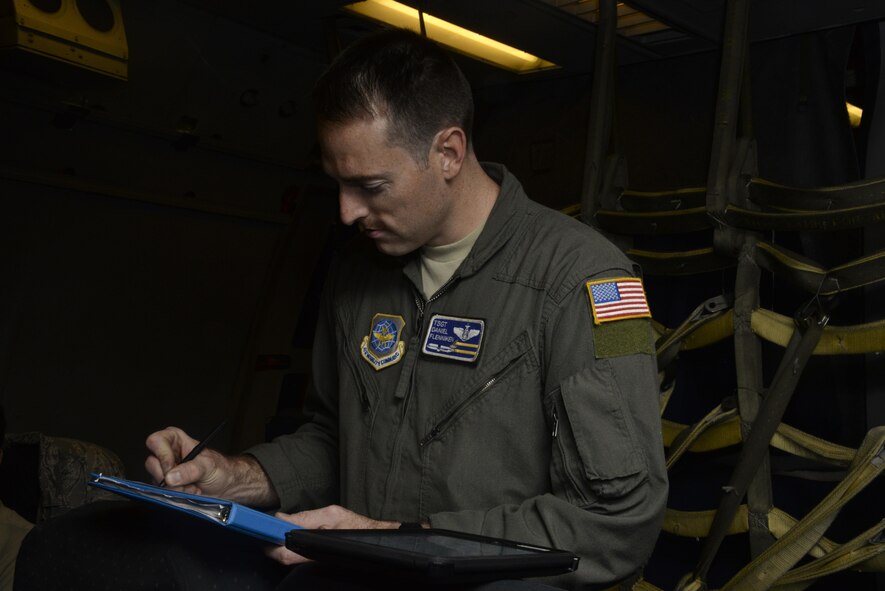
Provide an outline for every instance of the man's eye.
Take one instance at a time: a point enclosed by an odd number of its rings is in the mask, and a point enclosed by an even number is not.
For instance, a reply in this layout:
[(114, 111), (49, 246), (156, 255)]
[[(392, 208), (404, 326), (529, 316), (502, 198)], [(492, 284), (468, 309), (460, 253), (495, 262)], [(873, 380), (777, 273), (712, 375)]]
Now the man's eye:
[(365, 193), (372, 194), (377, 194), (382, 192), (385, 187), (385, 183), (376, 183), (374, 184), (362, 185), (361, 188)]

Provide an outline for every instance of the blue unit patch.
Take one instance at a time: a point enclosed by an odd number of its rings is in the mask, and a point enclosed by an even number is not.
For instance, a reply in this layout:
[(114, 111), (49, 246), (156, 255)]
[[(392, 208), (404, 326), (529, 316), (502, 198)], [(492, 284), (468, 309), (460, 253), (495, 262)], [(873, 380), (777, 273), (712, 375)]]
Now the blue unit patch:
[(405, 347), (405, 343), (401, 339), (402, 330), (405, 324), (404, 320), (401, 316), (385, 314), (377, 314), (373, 317), (370, 334), (364, 337), (361, 344), (361, 355), (377, 371), (397, 363), (402, 359)]
[(436, 314), (432, 316), (422, 349), (424, 354), (465, 362), (474, 362), (479, 354), (484, 333), (485, 325), (484, 320), (463, 318)]

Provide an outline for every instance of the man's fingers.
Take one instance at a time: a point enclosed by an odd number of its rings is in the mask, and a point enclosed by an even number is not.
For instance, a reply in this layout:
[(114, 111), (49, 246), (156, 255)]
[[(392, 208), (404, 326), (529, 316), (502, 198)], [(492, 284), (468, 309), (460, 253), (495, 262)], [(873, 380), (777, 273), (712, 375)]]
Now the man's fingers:
[(193, 448), (196, 442), (180, 429), (173, 427), (169, 427), (163, 430), (153, 433), (146, 438), (145, 445), (153, 456), (157, 458), (160, 467), (164, 474), (172, 469), (188, 451)]
[(283, 546), (273, 546), (265, 550), (266, 555), (283, 565), (290, 566), (309, 562), (309, 559), (305, 558), (302, 556), (289, 550)]
[(146, 438), (145, 445), (152, 454), (145, 460), (145, 467), (156, 481), (165, 480), (171, 486), (180, 486), (192, 483), (199, 479), (199, 474), (189, 471), (183, 472), (177, 468), (180, 460), (198, 443), (178, 427), (169, 427), (160, 431), (153, 433)]
[(155, 456), (149, 456), (145, 461), (144, 467), (156, 483), (160, 482), (165, 477), (159, 461)]
[(310, 510), (292, 514), (276, 513), (277, 517), (305, 528), (310, 529), (390, 529), (399, 527), (399, 522), (378, 521), (356, 513), (337, 505), (330, 505), (319, 509)]
[(197, 463), (192, 461), (177, 466), (169, 471), (165, 475), (165, 481), (167, 486), (176, 487), (182, 487), (200, 482), (203, 478), (203, 470)]
[(290, 514), (281, 512), (277, 512), (275, 516), (286, 521), (307, 529), (329, 529), (334, 528), (334, 523), (329, 517), (328, 512), (324, 509), (311, 510)]

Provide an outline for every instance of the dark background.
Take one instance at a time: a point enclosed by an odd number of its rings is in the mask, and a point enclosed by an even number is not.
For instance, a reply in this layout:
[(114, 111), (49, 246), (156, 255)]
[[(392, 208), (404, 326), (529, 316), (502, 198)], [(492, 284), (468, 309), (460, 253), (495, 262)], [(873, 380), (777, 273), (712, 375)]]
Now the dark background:
[[(12, 434), (33, 431), (96, 442), (120, 454), (130, 478), (145, 479), (143, 437), (173, 423), (199, 437), (223, 418), (230, 423), (217, 445), (233, 452), (295, 425), (308, 374), (314, 305), (331, 249), (347, 232), (337, 225), (334, 187), (320, 173), (309, 99), (312, 85), (336, 48), (377, 27), (338, 11), (339, 2), (156, 1), (123, 3), (130, 71), (126, 82), (16, 50), (0, 51), (0, 395)], [(853, 12), (821, 2), (798, 15), (756, 1), (751, 10), (752, 113), (762, 178), (812, 188), (885, 175), (885, 112), (881, 7), (859, 1)], [(477, 109), (475, 144), (480, 159), (503, 162), (521, 179), (531, 197), (558, 209), (580, 202), (596, 27), (536, 1), (485, 2), (426, 2), (428, 10), (562, 64), (559, 70), (520, 76), (457, 56), (474, 87)], [(648, 190), (706, 185), (717, 86), (722, 3), (636, 2), (655, 16), (672, 18), (673, 31), (650, 44), (620, 42), (612, 148), (627, 158), (630, 188)], [(857, 447), (869, 427), (885, 423), (885, 372), (879, 355), (814, 360), (787, 417), (791, 424), (837, 443)], [(729, 389), (730, 350), (682, 361), (689, 377), (667, 412), (682, 423), (697, 420)], [(882, 250), (885, 242), (880, 226), (830, 235), (781, 235), (778, 242), (830, 266)], [(728, 278), (715, 274), (687, 279), (647, 280), (655, 319), (672, 328), (705, 297), (721, 292)], [(882, 290), (873, 286), (844, 297), (830, 323), (847, 325), (883, 319)], [(791, 316), (802, 296), (768, 277), (762, 305)], [(865, 109), (861, 128), (850, 129), (844, 107), (845, 98)], [(784, 486), (787, 505), (802, 494)]]

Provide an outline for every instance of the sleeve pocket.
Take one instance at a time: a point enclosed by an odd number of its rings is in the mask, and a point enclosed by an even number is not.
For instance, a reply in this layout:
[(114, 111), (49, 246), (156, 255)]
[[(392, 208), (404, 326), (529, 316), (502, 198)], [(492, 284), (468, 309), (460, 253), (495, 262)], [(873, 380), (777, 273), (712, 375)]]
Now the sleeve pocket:
[(561, 466), (572, 476), (567, 479), (574, 486), (589, 489), (585, 491), (577, 491), (580, 497), (610, 498), (625, 495), (646, 478), (646, 464), (640, 447), (635, 440), (636, 430), (628, 413), (610, 363), (602, 360), (563, 381), (560, 385), (559, 396), (552, 402), (558, 409), (559, 431), (557, 435)]

